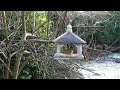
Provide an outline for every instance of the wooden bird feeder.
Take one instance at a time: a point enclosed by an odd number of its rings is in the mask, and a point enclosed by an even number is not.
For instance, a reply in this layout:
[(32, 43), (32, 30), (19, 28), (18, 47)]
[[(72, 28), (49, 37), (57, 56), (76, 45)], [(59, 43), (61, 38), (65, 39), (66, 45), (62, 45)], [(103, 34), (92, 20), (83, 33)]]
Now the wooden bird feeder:
[[(82, 54), (82, 45), (86, 43), (85, 41), (72, 32), (72, 27), (69, 23), (69, 25), (67, 25), (67, 29), (66, 32), (54, 40), (54, 41), (57, 45), (57, 51), (54, 56), (54, 59), (84, 59), (84, 56)], [(69, 49), (63, 49), (63, 52), (62, 49), (64, 45), (68, 45), (72, 46), (73, 45), (76, 49), (76, 53), (72, 53), (74, 52), (73, 48), (71, 48), (65, 47)]]

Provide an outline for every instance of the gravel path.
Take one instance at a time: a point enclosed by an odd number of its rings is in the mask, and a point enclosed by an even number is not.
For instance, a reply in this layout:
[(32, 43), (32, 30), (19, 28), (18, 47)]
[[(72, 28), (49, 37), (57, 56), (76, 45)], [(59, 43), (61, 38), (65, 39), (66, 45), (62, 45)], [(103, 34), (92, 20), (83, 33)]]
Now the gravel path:
[(98, 61), (97, 62), (95, 61), (88, 62), (84, 64), (84, 67), (94, 70), (94, 72), (99, 74), (101, 75), (95, 75), (95, 74), (90, 72), (83, 69), (78, 69), (83, 75), (85, 78), (86, 79), (120, 79), (120, 63), (117, 63), (113, 60), (103, 60), (105, 61), (100, 61), (102, 62)]

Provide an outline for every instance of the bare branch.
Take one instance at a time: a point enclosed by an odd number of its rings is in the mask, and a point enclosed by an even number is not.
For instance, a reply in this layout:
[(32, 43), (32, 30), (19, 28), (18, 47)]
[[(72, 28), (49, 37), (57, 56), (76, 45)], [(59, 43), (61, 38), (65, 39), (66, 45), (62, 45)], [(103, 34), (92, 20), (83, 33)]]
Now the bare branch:
[(0, 59), (0, 60), (9, 72), (12, 74), (11, 70), (9, 68), (1, 58)]

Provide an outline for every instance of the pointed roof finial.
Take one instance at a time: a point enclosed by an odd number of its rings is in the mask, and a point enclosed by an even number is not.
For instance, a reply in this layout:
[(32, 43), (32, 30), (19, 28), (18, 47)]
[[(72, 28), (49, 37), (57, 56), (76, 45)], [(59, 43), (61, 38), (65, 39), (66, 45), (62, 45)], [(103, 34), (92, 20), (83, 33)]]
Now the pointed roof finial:
[(72, 32), (72, 27), (69, 23), (67, 26), (67, 30), (65, 31), (69, 32)]

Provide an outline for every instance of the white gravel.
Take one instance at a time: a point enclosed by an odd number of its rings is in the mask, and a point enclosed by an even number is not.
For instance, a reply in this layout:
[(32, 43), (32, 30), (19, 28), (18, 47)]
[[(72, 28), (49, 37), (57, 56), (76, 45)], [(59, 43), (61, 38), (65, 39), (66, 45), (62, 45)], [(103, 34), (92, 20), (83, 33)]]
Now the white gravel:
[(77, 69), (84, 75), (85, 79), (120, 79), (120, 63), (117, 63), (113, 61), (108, 61), (100, 62), (90, 61), (92, 62), (87, 62), (84, 66), (84, 67), (94, 70), (94, 72), (99, 74), (101, 75), (96, 75), (93, 73), (83, 69)]

